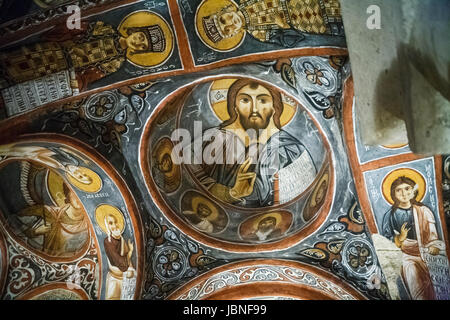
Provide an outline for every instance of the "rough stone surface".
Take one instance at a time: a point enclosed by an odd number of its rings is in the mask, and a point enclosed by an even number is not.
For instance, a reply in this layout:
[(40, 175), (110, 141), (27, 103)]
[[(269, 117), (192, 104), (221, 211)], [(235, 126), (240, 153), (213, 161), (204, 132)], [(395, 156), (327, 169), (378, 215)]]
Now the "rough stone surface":
[[(449, 132), (450, 128), (450, 86), (449, 82), (450, 66), (450, 36), (450, 2), (443, 0), (429, 0), (425, 1), (411, 0), (394, 1), (386, 0), (341, 0), (343, 16), (355, 84), (356, 113), (361, 125), (363, 142), (367, 145), (378, 145), (404, 143), (409, 142), (411, 148), (415, 153), (426, 154), (441, 154), (450, 152)], [(375, 4), (380, 8), (381, 20), (381, 28), (372, 30), (365, 25), (370, 15), (366, 9)]]
[(402, 260), (402, 253), (400, 249), (395, 246), (392, 241), (391, 241), (379, 234), (373, 234), (372, 237), (379, 261), (385, 275), (390, 294), (393, 300), (402, 300), (398, 289), (397, 282), (401, 276)]
[[(355, 86), (356, 113), (361, 125), (363, 142), (368, 145), (377, 145), (407, 143), (406, 127), (403, 118), (403, 110), (404, 98), (401, 67), (398, 60), (397, 45), (402, 36), (402, 29), (399, 23), (401, 19), (401, 6), (399, 2), (387, 0), (341, 0), (342, 12)], [(366, 23), (370, 16), (366, 10), (372, 5), (376, 5), (380, 8), (381, 20), (381, 29), (369, 29)]]

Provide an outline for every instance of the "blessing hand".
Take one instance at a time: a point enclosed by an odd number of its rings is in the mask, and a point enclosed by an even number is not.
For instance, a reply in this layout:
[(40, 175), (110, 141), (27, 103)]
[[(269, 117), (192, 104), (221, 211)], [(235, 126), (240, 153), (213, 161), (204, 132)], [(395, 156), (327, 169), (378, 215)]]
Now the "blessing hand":
[(235, 185), (231, 188), (230, 193), (234, 198), (241, 198), (246, 197), (252, 194), (254, 188), (254, 184), (256, 180), (256, 173), (252, 172), (247, 172), (251, 164), (251, 159), (247, 158), (241, 166), (239, 167), (236, 179)]
[(408, 233), (409, 232), (411, 228), (407, 228), (407, 224), (406, 222), (402, 225), (401, 230), (399, 237), (399, 241), (402, 242), (406, 240)]

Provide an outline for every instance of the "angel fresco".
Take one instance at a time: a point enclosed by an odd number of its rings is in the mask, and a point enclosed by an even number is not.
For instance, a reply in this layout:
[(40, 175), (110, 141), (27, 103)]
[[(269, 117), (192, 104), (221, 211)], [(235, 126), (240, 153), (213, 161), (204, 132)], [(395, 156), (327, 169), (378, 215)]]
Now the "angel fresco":
[(32, 162), (24, 161), (16, 161), (8, 164), (0, 170), (1, 179), (6, 177), (16, 176), (20, 177), (19, 184), (11, 184), (10, 189), (18, 189), (19, 198), (13, 197), (7, 204), (10, 212), (6, 212), (5, 217), (12, 232), (33, 248), (51, 257), (68, 257), (78, 253), (86, 246), (89, 234), (88, 229), (88, 218), (80, 201), (61, 176), (48, 168)]
[(174, 36), (167, 22), (158, 14), (148, 11), (138, 11), (124, 18), (117, 29), (101, 21), (91, 22), (92, 23), (83, 22), (81, 30), (76, 29), (68, 30), (65, 24), (54, 28), (42, 35), (40, 42), (6, 50), (0, 53), (0, 64), (2, 71), (0, 75), (0, 90), (31, 80), (41, 79), (45, 76), (63, 71), (67, 71), (70, 76), (70, 87), (82, 91), (86, 89), (89, 84), (119, 70), (126, 60), (136, 66), (144, 68), (156, 66), (165, 62), (172, 53)]
[(392, 172), (385, 178), (383, 187), (384, 195), (392, 205), (390, 210), (384, 214), (382, 225), (382, 235), (394, 242), (397, 247), (400, 248), (403, 254), (401, 275), (410, 295), (413, 300), (432, 300), (436, 298), (428, 262), (426, 260), (425, 255), (436, 256), (444, 252), (445, 256), (445, 244), (439, 237), (436, 225), (436, 220), (432, 211), (427, 206), (420, 202), (424, 195), (425, 191), (425, 180), (420, 174), (413, 170), (409, 169), (400, 169)]
[[(282, 128), (295, 113), (293, 106), (286, 105), (283, 101), (281, 93), (272, 87), (250, 79), (224, 80), (222, 85), (228, 90), (226, 102), (213, 103), (212, 107), (223, 122), (218, 126), (205, 130), (203, 134), (203, 151), (200, 155), (209, 154), (215, 159), (207, 161), (203, 159), (195, 159), (193, 164), (188, 165), (201, 185), (217, 198), (226, 203), (247, 207), (269, 206), (290, 201), (306, 189), (314, 181), (317, 171), (309, 152), (299, 140)], [(298, 179), (295, 188), (289, 179)]]
[(242, 0), (237, 4), (230, 0), (205, 0), (199, 6), (196, 17), (196, 25), (197, 33), (202, 41), (209, 47), (219, 51), (226, 51), (233, 50), (241, 44), (247, 32), (254, 38), (260, 41), (275, 44), (289, 48), (294, 47), (305, 38), (303, 34), (319, 34), (342, 35), (342, 20), (340, 14), (340, 6), (338, 0), (261, 0), (257, 1), (251, 0)]

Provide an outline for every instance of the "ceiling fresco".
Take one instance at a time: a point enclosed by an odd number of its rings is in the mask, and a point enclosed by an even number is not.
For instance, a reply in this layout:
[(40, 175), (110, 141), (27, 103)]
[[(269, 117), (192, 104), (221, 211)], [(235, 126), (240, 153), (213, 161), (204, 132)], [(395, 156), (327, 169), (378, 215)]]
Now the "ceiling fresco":
[[(159, 300), (270, 299), (321, 300), (450, 299), (449, 249), (450, 157), (442, 156), (429, 157), (412, 154), (407, 145), (385, 146), (363, 146), (355, 110), (353, 83), (338, 0), (179, 1), (28, 1), (21, 11), (3, 12), (13, 1), (0, 1), (0, 298), (7, 300)], [(67, 29), (67, 6), (78, 5), (82, 18), (79, 29)]]

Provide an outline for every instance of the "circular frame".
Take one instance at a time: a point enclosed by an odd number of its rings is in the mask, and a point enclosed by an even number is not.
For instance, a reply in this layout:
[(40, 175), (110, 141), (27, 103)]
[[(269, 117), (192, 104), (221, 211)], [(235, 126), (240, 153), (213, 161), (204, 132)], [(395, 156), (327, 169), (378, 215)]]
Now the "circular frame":
[[(180, 87), (174, 91), (158, 104), (145, 124), (140, 140), (139, 147), (139, 163), (144, 180), (148, 191), (151, 196), (154, 203), (166, 218), (178, 228), (182, 232), (188, 235), (198, 242), (214, 248), (231, 252), (270, 252), (290, 248), (316, 231), (322, 224), (325, 220), (333, 202), (335, 189), (335, 174), (334, 170), (330, 170), (330, 182), (325, 201), (314, 220), (303, 228), (283, 239), (273, 242), (260, 244), (256, 246), (253, 244), (238, 244), (208, 236), (196, 230), (187, 224), (171, 207), (163, 198), (152, 178), (149, 164), (148, 149), (150, 145), (150, 137), (154, 127), (157, 127), (157, 119), (166, 106), (176, 98), (178, 94), (183, 93), (199, 84), (225, 78), (249, 78), (240, 76), (213, 76), (203, 78), (192, 82)], [(331, 147), (320, 125), (311, 112), (300, 104), (300, 108), (305, 112), (318, 130), (322, 138), (326, 152), (328, 161), (329, 168), (334, 168), (332, 153)], [(319, 175), (314, 181), (305, 191), (292, 201), (293, 203), (300, 198), (312, 188), (320, 177)], [(291, 203), (287, 203), (279, 206), (268, 207), (267, 209), (273, 211), (287, 206)], [(298, 101), (281, 88), (276, 88), (288, 97)], [(260, 209), (256, 208), (252, 208), (253, 210), (246, 209), (247, 212), (253, 212)], [(236, 207), (232, 208), (237, 211), (242, 211), (242, 208)], [(265, 83), (270, 86), (267, 82), (257, 79), (257, 80)], [(226, 206), (219, 202), (224, 208)], [(184, 99), (180, 103), (184, 103)]]

